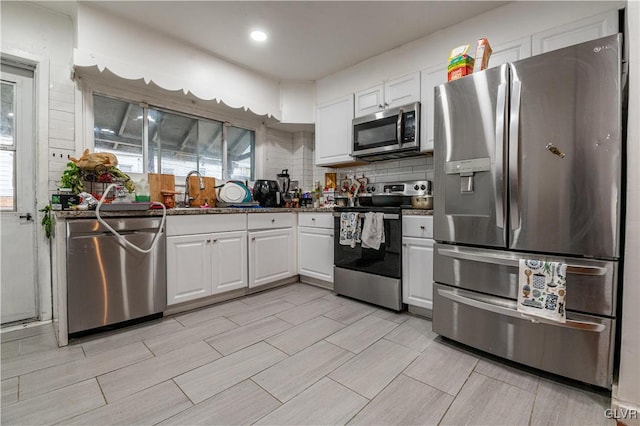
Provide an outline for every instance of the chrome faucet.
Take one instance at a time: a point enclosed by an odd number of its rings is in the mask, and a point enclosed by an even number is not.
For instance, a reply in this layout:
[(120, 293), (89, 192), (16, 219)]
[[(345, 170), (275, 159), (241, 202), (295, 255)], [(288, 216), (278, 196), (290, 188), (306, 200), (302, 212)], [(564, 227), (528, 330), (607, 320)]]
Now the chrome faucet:
[(190, 207), (190, 202), (196, 198), (190, 196), (189, 191), (189, 177), (194, 174), (198, 176), (199, 182), (199, 186), (200, 190), (204, 190), (205, 188), (204, 182), (201, 174), (196, 170), (192, 170), (187, 174), (185, 182), (185, 198), (184, 203), (186, 208)]

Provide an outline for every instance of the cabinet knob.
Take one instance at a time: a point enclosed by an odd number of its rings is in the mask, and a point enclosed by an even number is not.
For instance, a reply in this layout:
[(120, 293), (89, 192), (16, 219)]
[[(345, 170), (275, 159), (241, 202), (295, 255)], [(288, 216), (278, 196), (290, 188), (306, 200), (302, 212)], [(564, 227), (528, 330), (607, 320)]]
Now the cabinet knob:
[(405, 247), (407, 246), (407, 243), (402, 243), (402, 246)]
[(251, 241), (255, 241), (255, 239), (257, 238), (253, 237), (252, 236)]
[(275, 219), (272, 219), (271, 222), (274, 223), (275, 223)]
[(207, 239), (206, 241), (207, 243), (211, 243), (211, 239)]
[(378, 107), (382, 109), (383, 107), (384, 109), (384, 105), (383, 104), (379, 104)]
[(217, 243), (218, 240), (217, 239), (213, 239), (213, 242), (216, 243)]
[(385, 102), (384, 105), (386, 107), (390, 106), (389, 105), (389, 104)]
[(313, 217), (312, 216), (311, 220), (314, 221), (317, 219)]
[(422, 225), (421, 224), (420, 229), (424, 230), (426, 228), (424, 227), (426, 226)]

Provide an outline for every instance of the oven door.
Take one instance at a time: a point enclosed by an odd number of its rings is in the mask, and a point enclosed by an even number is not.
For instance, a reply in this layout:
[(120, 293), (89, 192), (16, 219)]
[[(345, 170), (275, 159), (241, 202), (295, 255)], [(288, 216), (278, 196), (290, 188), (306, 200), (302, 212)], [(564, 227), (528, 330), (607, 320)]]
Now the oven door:
[[(388, 277), (401, 279), (401, 222), (399, 214), (393, 214), (385, 213), (384, 218), (384, 226), (385, 242), (382, 243), (379, 250), (364, 248), (358, 243), (353, 248), (349, 245), (340, 244), (340, 213), (334, 213), (334, 265), (337, 267)], [(360, 216), (361, 226), (364, 219), (364, 213)]]

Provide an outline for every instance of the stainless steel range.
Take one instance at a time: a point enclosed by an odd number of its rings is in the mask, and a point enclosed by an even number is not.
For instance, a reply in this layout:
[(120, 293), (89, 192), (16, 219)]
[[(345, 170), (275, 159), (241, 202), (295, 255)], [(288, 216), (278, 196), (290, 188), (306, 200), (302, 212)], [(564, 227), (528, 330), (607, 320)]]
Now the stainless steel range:
[[(365, 301), (399, 311), (403, 309), (402, 298), (402, 229), (401, 212), (403, 207), (410, 208), (412, 195), (426, 195), (430, 190), (430, 181), (416, 181), (367, 184), (366, 193), (358, 197), (359, 207), (336, 207), (334, 215), (334, 291), (339, 294)], [(379, 248), (368, 246), (361, 241), (369, 241), (372, 233), (378, 232)]]

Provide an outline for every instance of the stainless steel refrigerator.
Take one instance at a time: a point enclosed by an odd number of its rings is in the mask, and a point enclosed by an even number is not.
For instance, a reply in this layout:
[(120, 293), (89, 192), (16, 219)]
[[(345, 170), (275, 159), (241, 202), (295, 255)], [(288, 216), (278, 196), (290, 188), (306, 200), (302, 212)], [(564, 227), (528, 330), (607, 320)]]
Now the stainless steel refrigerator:
[[(621, 36), (615, 35), (496, 67), (438, 86), (435, 91), (434, 204), (434, 275), (433, 330), (438, 334), (513, 361), (601, 387), (612, 388), (622, 207), (622, 153)], [(532, 320), (516, 311), (519, 258), (567, 262), (566, 324)]]

